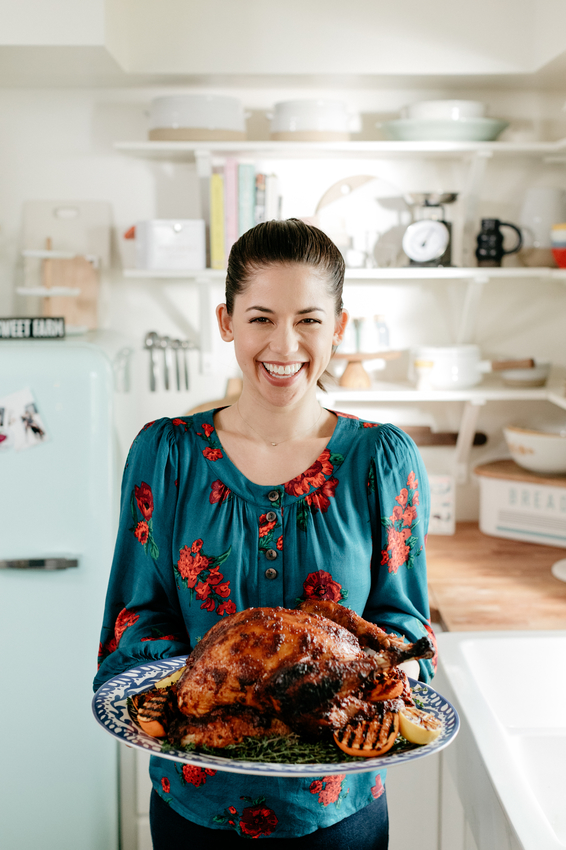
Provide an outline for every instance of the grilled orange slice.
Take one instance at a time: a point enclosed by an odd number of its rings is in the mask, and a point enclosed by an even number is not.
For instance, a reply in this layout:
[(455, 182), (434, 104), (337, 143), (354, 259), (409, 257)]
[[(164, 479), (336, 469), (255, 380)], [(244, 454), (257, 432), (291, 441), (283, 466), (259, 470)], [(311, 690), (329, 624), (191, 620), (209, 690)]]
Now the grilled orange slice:
[(423, 711), (413, 706), (405, 706), (401, 709), (400, 716), (400, 733), (409, 742), (421, 745), (425, 745), (435, 740), (440, 734), (442, 730), (442, 722), (432, 714)]
[(348, 724), (345, 728), (334, 733), (334, 739), (338, 747), (346, 753), (353, 756), (370, 757), (378, 756), (387, 752), (394, 744), (399, 732), (399, 713), (390, 711), (385, 711), (382, 717), (377, 717), (371, 720)]
[(156, 693), (150, 697), (139, 707), (137, 717), (137, 722), (144, 731), (153, 737), (164, 737), (166, 733), (163, 723), (164, 711), (167, 694), (165, 689), (160, 693)]

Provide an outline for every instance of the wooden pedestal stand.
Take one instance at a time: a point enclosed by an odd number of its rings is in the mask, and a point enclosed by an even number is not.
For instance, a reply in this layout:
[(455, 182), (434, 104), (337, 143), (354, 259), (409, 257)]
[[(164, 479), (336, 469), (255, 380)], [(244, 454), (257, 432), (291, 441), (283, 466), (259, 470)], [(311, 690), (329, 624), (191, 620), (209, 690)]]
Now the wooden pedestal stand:
[(373, 360), (378, 359), (387, 360), (391, 360), (399, 358), (402, 352), (388, 350), (383, 352), (371, 353), (362, 352), (356, 353), (337, 353), (333, 355), (333, 360), (346, 360), (348, 361), (345, 369), (339, 380), (339, 386), (350, 389), (369, 389), (371, 386), (371, 380), (363, 365), (364, 360)]

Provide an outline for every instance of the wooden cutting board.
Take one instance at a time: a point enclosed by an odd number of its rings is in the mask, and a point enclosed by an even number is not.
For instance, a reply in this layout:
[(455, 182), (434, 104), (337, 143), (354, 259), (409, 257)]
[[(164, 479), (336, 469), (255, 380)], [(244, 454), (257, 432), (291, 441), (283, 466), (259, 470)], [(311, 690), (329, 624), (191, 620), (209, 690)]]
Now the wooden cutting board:
[(98, 312), (99, 278), (98, 272), (88, 260), (81, 256), (70, 259), (49, 259), (43, 260), (43, 283), (46, 288), (55, 287), (66, 287), (80, 290), (80, 296), (63, 296), (47, 297), (43, 299), (43, 315), (49, 317), (64, 317), (67, 326), (94, 329), (98, 327)]

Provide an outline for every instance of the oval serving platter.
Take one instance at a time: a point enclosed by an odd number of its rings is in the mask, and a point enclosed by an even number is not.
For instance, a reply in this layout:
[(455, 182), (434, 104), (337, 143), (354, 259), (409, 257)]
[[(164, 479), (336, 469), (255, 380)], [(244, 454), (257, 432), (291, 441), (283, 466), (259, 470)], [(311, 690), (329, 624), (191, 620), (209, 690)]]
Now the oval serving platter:
[(414, 697), (419, 707), (442, 720), (442, 731), (439, 737), (430, 744), (423, 746), (416, 745), (387, 753), (380, 757), (324, 764), (318, 763), (303, 764), (255, 762), (215, 756), (195, 751), (176, 749), (146, 734), (134, 722), (128, 710), (128, 699), (141, 692), (148, 690), (159, 681), (185, 665), (186, 655), (156, 661), (135, 667), (111, 679), (100, 687), (92, 700), (92, 710), (97, 721), (107, 732), (123, 743), (154, 755), (191, 765), (233, 773), (281, 777), (307, 777), (311, 776), (360, 773), (387, 768), (433, 754), (447, 746), (455, 737), (459, 728), (459, 717), (453, 705), (427, 684), (409, 679)]

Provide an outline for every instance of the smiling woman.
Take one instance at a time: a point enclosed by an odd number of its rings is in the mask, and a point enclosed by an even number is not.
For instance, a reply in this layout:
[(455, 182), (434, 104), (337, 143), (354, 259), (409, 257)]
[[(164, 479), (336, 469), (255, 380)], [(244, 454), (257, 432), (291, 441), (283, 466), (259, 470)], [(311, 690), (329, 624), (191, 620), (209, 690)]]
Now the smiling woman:
[[(244, 384), (237, 404), (188, 416), (148, 423), (133, 443), (124, 475), (122, 512), (105, 614), (97, 685), (147, 660), (192, 653), (218, 621), (254, 608), (294, 609), (302, 603), (331, 602), (348, 608), (368, 621), (413, 643), (430, 633), (424, 542), (429, 520), (429, 496), (425, 469), (414, 443), (399, 429), (338, 414), (321, 406), (316, 391), (335, 347), (341, 340), (347, 318), (342, 306), (344, 262), (337, 248), (323, 232), (298, 220), (266, 222), (247, 232), (234, 244), (229, 259), (225, 302), (216, 309), (221, 337), (234, 345)], [(227, 846), (243, 837), (276, 838), (279, 850), (295, 845), (332, 850), (355, 843), (358, 850), (387, 850), (388, 828), (384, 770), (345, 776), (311, 778), (246, 776), (218, 771), (189, 776), (176, 762), (153, 755), (150, 766), (153, 789), (151, 825), (154, 850), (167, 850), (175, 844), (214, 843), (219, 829)], [(434, 673), (434, 660), (421, 659), (408, 674), (428, 681)]]
[[(267, 473), (272, 484), (275, 469), (282, 482), (302, 472), (316, 460), (334, 430), (336, 416), (320, 407), (316, 393), (335, 347), (341, 341), (348, 317), (342, 306), (344, 262), (340, 252), (323, 232), (298, 220), (268, 222), (247, 232), (232, 249), (228, 266), (225, 303), (216, 308), (221, 337), (227, 342), (234, 341), (236, 357), (243, 374), (243, 391), (236, 405), (219, 412), (215, 419), (217, 430), (229, 457), (246, 476), (260, 485)], [(273, 448), (278, 448), (275, 459)]]

